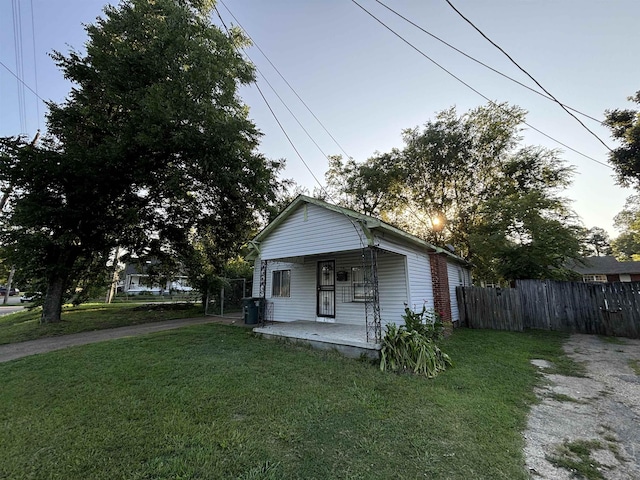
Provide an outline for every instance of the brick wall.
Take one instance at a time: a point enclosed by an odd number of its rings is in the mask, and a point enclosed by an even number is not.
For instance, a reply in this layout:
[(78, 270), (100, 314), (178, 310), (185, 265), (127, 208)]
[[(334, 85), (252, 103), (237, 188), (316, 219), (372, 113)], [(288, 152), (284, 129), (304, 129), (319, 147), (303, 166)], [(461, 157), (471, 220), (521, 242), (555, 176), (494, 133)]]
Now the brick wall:
[(429, 254), (434, 300), (434, 307), (441, 317), (441, 321), (445, 324), (445, 328), (449, 329), (452, 321), (451, 308), (448, 277), (447, 262), (445, 254), (433, 252)]

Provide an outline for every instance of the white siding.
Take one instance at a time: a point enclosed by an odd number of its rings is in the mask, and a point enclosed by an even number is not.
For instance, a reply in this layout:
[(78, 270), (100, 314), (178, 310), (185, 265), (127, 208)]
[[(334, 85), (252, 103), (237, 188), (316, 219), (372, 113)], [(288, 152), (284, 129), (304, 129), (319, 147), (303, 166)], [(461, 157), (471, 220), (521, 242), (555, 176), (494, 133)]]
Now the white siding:
[(379, 250), (377, 258), (379, 285), (379, 294), (381, 321), (384, 335), (384, 325), (389, 323), (404, 324), (403, 317), (405, 305), (410, 303), (407, 294), (407, 276), (405, 268), (405, 257), (406, 256)]
[(388, 238), (376, 236), (376, 243), (382, 248), (406, 256), (408, 288), (408, 296), (407, 303), (412, 310), (417, 311), (421, 311), (424, 304), (428, 310), (434, 308), (432, 279), (431, 275), (430, 262), (428, 254), (416, 247), (401, 244), (393, 241)]
[(297, 209), (263, 240), (260, 246), (260, 254), (263, 259), (278, 259), (309, 255), (316, 255), (328, 252), (338, 252), (362, 248), (366, 240), (361, 228), (356, 222), (352, 223), (348, 217), (340, 213), (311, 204), (301, 204)]
[[(305, 257), (304, 263), (293, 263), (269, 261), (267, 267), (266, 298), (273, 306), (273, 320), (285, 322), (300, 320), (316, 321), (316, 286), (317, 262), (323, 260), (335, 260), (335, 271), (348, 271), (348, 281), (336, 281), (336, 322), (357, 325), (365, 325), (364, 303), (352, 301), (352, 267), (359, 267), (363, 266), (361, 250), (335, 255)], [(386, 252), (379, 252), (378, 259), (379, 292), (382, 323), (402, 323), (402, 316), (407, 298), (405, 263), (404, 256)], [(290, 297), (272, 297), (271, 293), (272, 271), (286, 269), (291, 271), (291, 288)], [(260, 259), (256, 259), (253, 284), (254, 297), (259, 295)]]
[(452, 321), (459, 321), (459, 313), (456, 295), (456, 286), (466, 286), (470, 285), (470, 278), (468, 270), (456, 263), (448, 262), (447, 265), (449, 288), (451, 307)]

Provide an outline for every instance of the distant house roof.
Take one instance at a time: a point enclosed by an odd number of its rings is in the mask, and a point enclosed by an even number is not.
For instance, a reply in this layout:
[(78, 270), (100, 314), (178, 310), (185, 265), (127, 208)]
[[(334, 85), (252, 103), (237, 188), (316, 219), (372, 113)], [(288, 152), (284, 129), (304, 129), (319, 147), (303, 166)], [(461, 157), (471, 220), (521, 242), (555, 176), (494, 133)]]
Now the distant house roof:
[(578, 273), (584, 275), (595, 275), (600, 274), (604, 275), (609, 274), (640, 274), (640, 262), (629, 261), (625, 262), (619, 262), (612, 256), (602, 256), (598, 257), (586, 257), (572, 264), (569, 268)]
[[(287, 207), (250, 242), (250, 247), (254, 247), (258, 244), (287, 219), (301, 204), (306, 203), (312, 204), (344, 215), (356, 221), (361, 222), (368, 230), (376, 229), (385, 231), (390, 233), (409, 242), (432, 251), (444, 254), (453, 260), (464, 265), (471, 265), (466, 260), (456, 255), (447, 249), (436, 246), (416, 236), (397, 228), (374, 217), (368, 216), (347, 208), (335, 205), (316, 198), (306, 196), (301, 194), (296, 197)], [(246, 257), (251, 260), (255, 259), (257, 253), (255, 250)]]

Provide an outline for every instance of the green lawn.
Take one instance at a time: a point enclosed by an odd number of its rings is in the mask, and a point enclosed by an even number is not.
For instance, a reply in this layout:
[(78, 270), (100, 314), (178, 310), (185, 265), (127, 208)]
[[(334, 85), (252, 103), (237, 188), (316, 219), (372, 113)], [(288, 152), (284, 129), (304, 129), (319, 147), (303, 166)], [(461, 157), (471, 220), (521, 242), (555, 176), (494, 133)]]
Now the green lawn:
[(77, 307), (67, 306), (63, 310), (61, 323), (40, 325), (40, 309), (18, 312), (0, 316), (0, 344), (12, 343), (45, 337), (145, 323), (157, 321), (182, 318), (199, 317), (203, 316), (203, 311), (201, 307), (188, 304), (155, 304), (151, 305), (111, 304), (97, 303), (93, 304), (84, 304)]
[(529, 362), (530, 358), (560, 359), (563, 336), (550, 333), (517, 333), (459, 329), (443, 345), (456, 365), (434, 380), (382, 372), (370, 363), (254, 337), (244, 329), (211, 324), (79, 347), (0, 364), (0, 478), (125, 479), (283, 479), (290, 478), (313, 479), (526, 479), (522, 451), (526, 412), (535, 399), (531, 388), (540, 379)]

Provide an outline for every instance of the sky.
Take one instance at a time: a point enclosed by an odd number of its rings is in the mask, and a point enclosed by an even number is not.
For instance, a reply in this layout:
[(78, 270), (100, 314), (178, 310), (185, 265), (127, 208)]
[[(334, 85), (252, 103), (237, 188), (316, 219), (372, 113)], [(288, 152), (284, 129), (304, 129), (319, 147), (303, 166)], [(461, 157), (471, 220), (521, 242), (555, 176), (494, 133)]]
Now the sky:
[[(217, 4), (227, 26), (240, 23), (312, 111), (313, 115), (303, 106), (254, 45), (247, 53), (259, 69), (258, 84), (305, 163), (298, 157), (254, 85), (242, 87), (239, 93), (263, 135), (260, 150), (270, 159), (287, 159), (285, 175), (312, 192), (317, 180), (323, 182), (328, 163), (325, 155), (345, 153), (359, 161), (402, 145), (401, 130), (422, 125), (440, 111), (455, 106), (460, 114), (484, 104), (486, 100), (430, 62), (370, 17), (351, 0), (223, 0)], [(506, 51), (561, 102), (601, 120), (606, 109), (636, 107), (626, 99), (640, 89), (640, 64), (633, 54), (640, 43), (640, 0), (451, 0), (460, 11)], [(43, 99), (62, 103), (71, 88), (48, 55), (54, 50), (67, 54), (71, 48), (82, 51), (86, 36), (83, 25), (92, 23), (101, 12), (106, 0), (6, 0), (0, 3), (0, 118), (0, 136), (24, 134), (32, 138), (38, 128), (45, 129), (46, 106), (26, 87), (21, 95), (16, 78), (7, 69), (16, 74)], [(606, 164), (608, 149), (555, 104), (472, 62), (393, 15), (373, 0), (357, 1), (423, 52), (491, 100), (519, 105), (528, 111), (527, 122), (575, 150)], [(623, 208), (626, 197), (634, 192), (616, 185), (611, 169), (588, 159), (525, 127), (523, 144), (561, 149), (561, 158), (576, 168), (573, 185), (564, 192), (586, 227), (600, 226), (616, 236), (612, 218)], [(530, 86), (536, 86), (505, 57), (458, 16), (444, 0), (384, 0), (391, 7), (425, 29), (476, 58)], [(580, 117), (611, 149), (617, 147), (606, 128), (596, 122)], [(285, 107), (290, 108), (313, 139), (309, 138)], [(339, 144), (336, 144), (314, 118), (314, 114)], [(22, 40), (16, 49), (16, 30)], [(271, 83), (281, 102), (264, 79)]]

